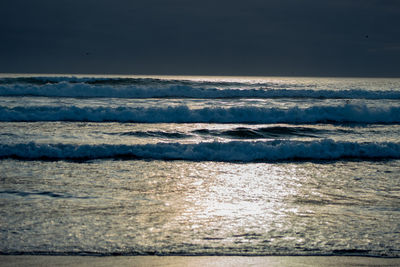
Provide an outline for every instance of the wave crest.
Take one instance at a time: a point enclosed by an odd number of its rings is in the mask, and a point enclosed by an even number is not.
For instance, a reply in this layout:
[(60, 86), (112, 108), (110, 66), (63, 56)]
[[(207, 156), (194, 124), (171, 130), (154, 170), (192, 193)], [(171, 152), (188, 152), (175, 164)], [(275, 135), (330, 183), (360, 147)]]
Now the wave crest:
[(0, 158), (11, 158), (35, 160), (47, 159), (54, 160), (86, 160), (110, 158), (169, 160), (209, 161), (242, 162), (272, 161), (287, 160), (335, 160), (347, 158), (360, 159), (377, 159), (400, 158), (400, 143), (369, 143), (339, 142), (328, 139), (314, 141), (300, 141), (280, 140), (261, 142), (254, 142), (234, 141), (225, 143), (221, 142), (199, 143), (195, 144), (165, 143), (138, 145), (112, 145), (108, 144), (100, 145), (45, 144), (31, 143), (10, 145), (0, 144)]
[[(81, 97), (90, 98), (103, 98), (107, 97), (116, 98), (199, 98), (207, 99), (216, 98), (300, 98), (323, 99), (400, 99), (400, 91), (396, 90), (387, 90), (381, 91), (358, 89), (325, 90), (311, 89), (295, 89), (285, 88), (284, 85), (264, 85), (254, 84), (250, 85), (236, 84), (214, 83), (183, 81), (175, 82), (172, 80), (166, 80), (162, 82), (159, 80), (148, 80), (142, 79), (135, 82), (130, 80), (127, 85), (125, 80), (118, 80), (115, 84), (109, 83), (101, 83), (97, 80), (87, 82), (77, 81), (79, 82), (63, 81), (54, 81), (50, 80), (42, 84), (34, 82), (28, 83), (9, 84), (3, 81), (0, 85), (0, 96), (33, 96), (56, 97), (70, 97), (77, 98)], [(34, 78), (25, 78), (29, 80)], [(232, 88), (236, 86), (240, 88)]]
[(142, 107), (133, 108), (125, 107), (119, 107), (115, 108), (107, 107), (87, 107), (65, 106), (49, 107), (51, 106), (29, 107), (18, 107), (12, 108), (0, 107), (0, 121), (82, 121), (103, 122), (107, 121), (126, 122), (159, 123), (247, 123), (364, 123), (396, 123), (400, 122), (400, 107), (371, 107), (364, 105), (345, 104), (338, 106), (315, 106), (307, 108), (303, 108), (293, 107), (287, 109), (252, 107), (210, 108), (194, 109), (190, 109), (186, 106), (181, 106), (161, 108), (155, 107), (146, 108)]

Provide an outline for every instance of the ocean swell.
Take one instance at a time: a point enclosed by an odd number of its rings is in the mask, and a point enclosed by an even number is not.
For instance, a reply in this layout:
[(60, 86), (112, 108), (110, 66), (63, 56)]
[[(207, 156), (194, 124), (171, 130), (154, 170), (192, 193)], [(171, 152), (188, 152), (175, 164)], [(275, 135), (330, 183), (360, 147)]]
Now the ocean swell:
[(400, 143), (386, 142), (382, 143), (368, 142), (361, 143), (349, 142), (340, 142), (327, 139), (315, 141), (296, 141), (284, 140), (249, 142), (239, 141), (225, 142), (212, 142), (191, 144), (171, 143), (163, 143), (139, 145), (112, 145), (108, 144), (98, 145), (47, 144), (28, 143), (24, 144), (0, 144), (0, 158), (11, 158), (31, 160), (85, 160), (113, 158), (168, 160), (210, 161), (239, 162), (275, 161), (284, 160), (334, 160), (350, 158), (355, 159), (400, 159)]
[(141, 107), (132, 108), (128, 107), (119, 107), (115, 108), (107, 107), (87, 107), (65, 106), (16, 107), (14, 108), (0, 107), (0, 121), (6, 122), (29, 121), (80, 121), (103, 122), (107, 121), (124, 122), (159, 123), (247, 123), (400, 123), (400, 107), (371, 107), (364, 105), (345, 104), (337, 106), (315, 106), (307, 108), (302, 108), (294, 107), (285, 109), (275, 108), (250, 107), (212, 108), (191, 109), (186, 106), (166, 107), (167, 108), (155, 107), (151, 107), (147, 108)]

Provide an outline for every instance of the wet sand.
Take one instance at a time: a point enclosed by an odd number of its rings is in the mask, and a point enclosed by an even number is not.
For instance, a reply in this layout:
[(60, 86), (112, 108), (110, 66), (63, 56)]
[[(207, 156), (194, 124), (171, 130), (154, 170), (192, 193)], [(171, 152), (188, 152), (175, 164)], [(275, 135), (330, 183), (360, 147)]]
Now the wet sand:
[(0, 266), (199, 266), (203, 267), (208, 266), (300, 266), (400, 266), (400, 258), (381, 258), (367, 257), (345, 256), (257, 256), (253, 257), (237, 256), (104, 256), (100, 257), (92, 256), (30, 256), (24, 255), (12, 256), (0, 256)]

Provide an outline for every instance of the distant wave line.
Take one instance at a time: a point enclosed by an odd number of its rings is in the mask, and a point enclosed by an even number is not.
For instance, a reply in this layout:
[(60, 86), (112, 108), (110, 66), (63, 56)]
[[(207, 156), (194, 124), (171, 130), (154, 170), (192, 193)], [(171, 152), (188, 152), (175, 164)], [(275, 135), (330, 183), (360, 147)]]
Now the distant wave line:
[(10, 77), (0, 78), (0, 85), (35, 85), (39, 86), (46, 85), (54, 85), (66, 83), (73, 84), (80, 84), (95, 85), (99, 86), (103, 85), (114, 86), (133, 86), (137, 85), (146, 86), (186, 85), (199, 86), (201, 85), (206, 86), (241, 86), (258, 85), (262, 86), (273, 85), (278, 85), (278, 83), (269, 81), (261, 82), (262, 81), (254, 82), (256, 81), (249, 82), (236, 80), (211, 80), (183, 78), (182, 79), (147, 77), (116, 77), (112, 78), (108, 77), (87, 77), (65, 76), (38, 76), (34, 77)]

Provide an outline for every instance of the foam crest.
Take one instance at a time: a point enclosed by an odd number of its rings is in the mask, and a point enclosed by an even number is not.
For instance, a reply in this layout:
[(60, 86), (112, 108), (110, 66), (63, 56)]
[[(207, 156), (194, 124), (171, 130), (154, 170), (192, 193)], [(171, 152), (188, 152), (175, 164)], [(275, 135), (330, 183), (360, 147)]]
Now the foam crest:
[(328, 123), (396, 123), (400, 122), (400, 107), (371, 107), (364, 105), (345, 104), (338, 106), (315, 106), (307, 108), (292, 107), (287, 109), (273, 108), (249, 107), (213, 108), (190, 109), (186, 106), (167, 107), (165, 108), (151, 107), (147, 108), (141, 107), (134, 108), (124, 107), (90, 107), (60, 106), (52, 107), (48, 106), (32, 107), (18, 107), (12, 108), (0, 107), (0, 121), (86, 121), (99, 122), (112, 121), (119, 122), (170, 123), (174, 122), (179, 123)]
[(112, 145), (108, 144), (100, 145), (42, 144), (31, 143), (10, 145), (0, 144), (0, 158), (10, 158), (34, 160), (48, 159), (53, 160), (85, 160), (113, 158), (168, 160), (211, 161), (238, 162), (275, 161), (284, 160), (322, 160), (355, 159), (400, 159), (400, 143), (370, 143), (338, 142), (328, 139), (315, 141), (299, 141), (279, 140), (263, 142), (254, 142), (234, 141), (225, 143), (217, 142), (191, 144), (171, 143), (165, 143), (138, 145)]
[(103, 84), (97, 85), (98, 80), (91, 82), (79, 82), (73, 83), (69, 81), (50, 82), (39, 85), (33, 84), (0, 84), (0, 96), (29, 96), (62, 97), (70, 97), (77, 98), (79, 97), (92, 98), (96, 97), (101, 98), (109, 97), (114, 98), (201, 98), (207, 99), (214, 98), (303, 98), (326, 99), (400, 99), (400, 91), (396, 90), (390, 90), (380, 91), (357, 89), (324, 90), (312, 89), (298, 89), (274, 88), (256, 85), (247, 85), (247, 89), (233, 88), (234, 84), (230, 84), (228, 88), (221, 89), (217, 86), (227, 86), (224, 84), (211, 84), (212, 88), (208, 83), (200, 84), (181, 81), (178, 83), (168, 82), (161, 82), (152, 80), (147, 82), (139, 81), (134, 84), (131, 80), (129, 85), (124, 84), (124, 79), (115, 84)]

